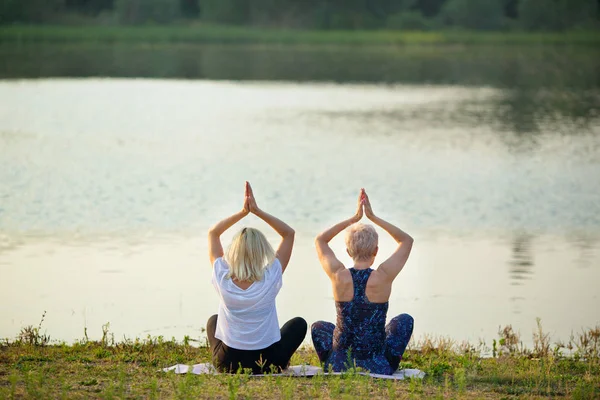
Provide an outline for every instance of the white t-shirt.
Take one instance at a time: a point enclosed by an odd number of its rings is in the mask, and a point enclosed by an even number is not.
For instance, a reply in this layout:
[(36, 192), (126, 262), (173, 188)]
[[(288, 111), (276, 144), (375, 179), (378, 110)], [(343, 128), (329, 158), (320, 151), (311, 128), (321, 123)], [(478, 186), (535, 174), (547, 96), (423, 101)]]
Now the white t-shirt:
[(235, 285), (231, 278), (226, 278), (229, 271), (229, 266), (223, 258), (217, 258), (213, 267), (212, 282), (221, 299), (219, 306), (215, 337), (230, 347), (242, 350), (259, 350), (267, 347), (281, 339), (276, 309), (275, 299), (282, 286), (282, 266), (277, 258), (265, 271), (262, 280), (256, 281), (245, 290)]

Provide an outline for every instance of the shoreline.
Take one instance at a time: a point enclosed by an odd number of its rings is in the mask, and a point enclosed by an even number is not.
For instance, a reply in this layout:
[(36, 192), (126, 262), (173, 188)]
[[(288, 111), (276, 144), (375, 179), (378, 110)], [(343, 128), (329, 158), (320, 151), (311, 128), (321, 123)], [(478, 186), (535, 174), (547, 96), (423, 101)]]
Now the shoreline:
[(465, 31), (454, 30), (440, 31), (403, 31), (381, 30), (327, 31), (288, 30), (201, 24), (184, 26), (179, 25), (167, 26), (68, 26), (46, 25), (10, 25), (0, 26), (0, 44), (15, 43), (133, 43), (149, 44), (170, 43), (241, 45), (259, 44), (266, 45), (301, 45), (322, 46), (326, 45), (349, 46), (416, 46), (479, 45), (551, 45), (596, 46), (600, 44), (600, 32), (592, 31), (575, 31), (559, 33), (497, 32)]

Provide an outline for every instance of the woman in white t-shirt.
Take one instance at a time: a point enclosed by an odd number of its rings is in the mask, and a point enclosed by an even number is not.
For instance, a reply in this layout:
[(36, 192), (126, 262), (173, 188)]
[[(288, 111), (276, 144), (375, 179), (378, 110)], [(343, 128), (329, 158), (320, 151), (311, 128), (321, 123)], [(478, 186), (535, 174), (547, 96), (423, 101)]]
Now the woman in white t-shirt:
[[(304, 340), (307, 330), (307, 322), (298, 316), (289, 321), (279, 330), (275, 299), (282, 285), (282, 275), (286, 268), (290, 259), (294, 240), (294, 230), (282, 221), (258, 208), (250, 184), (246, 182), (244, 206), (242, 210), (214, 225), (208, 232), (209, 244), (209, 257), (213, 267), (212, 282), (220, 298), (218, 314), (211, 317), (207, 324), (207, 334), (215, 367), (222, 372), (235, 372), (240, 368), (250, 368), (254, 374), (271, 371), (273, 366), (278, 370), (284, 369), (288, 366), (290, 358)], [(220, 239), (221, 234), (250, 213), (253, 213), (273, 228), (282, 238), (276, 253), (263, 234), (255, 228), (243, 228), (234, 237), (225, 255)]]

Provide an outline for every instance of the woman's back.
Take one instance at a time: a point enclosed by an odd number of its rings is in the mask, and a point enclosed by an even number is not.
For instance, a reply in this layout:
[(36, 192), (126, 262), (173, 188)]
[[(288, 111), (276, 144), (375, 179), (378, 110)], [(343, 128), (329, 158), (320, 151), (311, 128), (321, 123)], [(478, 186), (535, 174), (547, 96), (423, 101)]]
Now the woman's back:
[[(391, 294), (392, 282), (388, 280), (380, 271), (371, 269), (366, 283), (366, 287), (364, 291), (367, 301), (375, 303), (384, 303), (388, 301)], [(343, 268), (334, 274), (332, 278), (332, 286), (334, 298), (336, 302), (347, 302), (352, 300), (355, 294), (354, 291), (355, 285), (351, 269), (361, 270), (365, 268), (357, 268), (356, 266), (350, 269)]]
[(334, 337), (333, 351), (342, 351), (346, 353), (350, 350), (352, 358), (363, 359), (372, 357), (376, 353), (383, 353), (385, 336), (385, 326), (388, 308), (388, 302), (380, 303), (371, 303), (366, 295), (367, 282), (373, 271), (372, 269), (358, 269), (352, 268), (348, 270), (352, 275), (353, 297), (350, 301), (336, 301), (337, 321)]
[(280, 339), (280, 334), (276, 308), (275, 299), (282, 286), (282, 266), (277, 258), (265, 271), (262, 279), (254, 282), (246, 289), (239, 288), (228, 275), (230, 271), (229, 264), (222, 258), (217, 258), (214, 265), (212, 282), (221, 299), (218, 313), (219, 323), (216, 330), (215, 337), (230, 346), (237, 349), (251, 350), (265, 348)]

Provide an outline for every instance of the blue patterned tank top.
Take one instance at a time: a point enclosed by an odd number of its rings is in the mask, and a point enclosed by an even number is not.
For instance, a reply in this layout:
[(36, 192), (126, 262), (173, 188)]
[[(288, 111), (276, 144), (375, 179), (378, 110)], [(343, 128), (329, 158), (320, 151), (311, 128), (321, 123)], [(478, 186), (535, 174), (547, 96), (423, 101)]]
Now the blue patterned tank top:
[(384, 355), (385, 345), (385, 325), (389, 303), (371, 303), (366, 296), (366, 286), (373, 269), (359, 270), (352, 268), (349, 270), (352, 276), (354, 288), (354, 298), (348, 302), (336, 302), (337, 321), (333, 336), (333, 346), (329, 361), (332, 365), (333, 369), (337, 371), (346, 369), (349, 359), (348, 354), (355, 365), (366, 369), (374, 373), (393, 374)]

